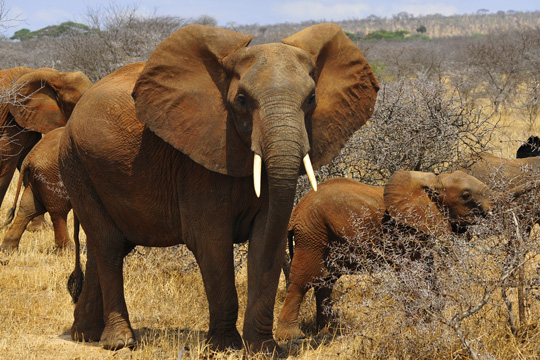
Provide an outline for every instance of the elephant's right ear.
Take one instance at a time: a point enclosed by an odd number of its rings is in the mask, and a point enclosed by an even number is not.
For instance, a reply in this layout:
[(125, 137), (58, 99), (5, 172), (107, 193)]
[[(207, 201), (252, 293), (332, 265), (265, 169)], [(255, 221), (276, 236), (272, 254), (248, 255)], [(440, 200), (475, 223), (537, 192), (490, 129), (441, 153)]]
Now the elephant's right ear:
[(253, 36), (202, 25), (189, 25), (178, 30), (158, 45), (150, 57), (136, 83), (132, 94), (135, 101), (137, 118), (157, 135), (198, 163), (210, 170), (234, 176), (248, 176), (251, 172), (251, 162), (234, 162), (238, 159), (252, 159), (252, 153), (232, 128), (225, 100), (229, 82), (223, 64), (223, 59), (241, 48), (247, 46)]
[(397, 171), (392, 175), (384, 189), (384, 200), (387, 210), (391, 217), (400, 223), (405, 224), (428, 234), (439, 235), (451, 233), (451, 227), (448, 221), (440, 211), (433, 197), (437, 195), (437, 184), (438, 180), (436, 175), (432, 173), (413, 171)]
[(51, 84), (50, 79), (55, 77), (59, 72), (53, 69), (43, 68), (44, 69), (30, 70), (25, 74), (20, 76), (12, 86), (14, 90), (17, 94), (14, 102), (8, 105), (9, 111), (11, 113), (18, 125), (26, 129), (42, 133), (44, 134), (54, 129), (65, 125), (67, 119), (58, 100), (58, 93)]

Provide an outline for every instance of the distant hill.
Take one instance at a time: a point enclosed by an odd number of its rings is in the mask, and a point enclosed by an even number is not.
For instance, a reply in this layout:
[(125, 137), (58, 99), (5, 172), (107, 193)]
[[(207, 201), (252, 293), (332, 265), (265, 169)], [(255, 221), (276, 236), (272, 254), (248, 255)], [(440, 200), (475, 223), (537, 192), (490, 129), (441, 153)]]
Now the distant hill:
[[(440, 14), (417, 16), (402, 12), (387, 18), (370, 15), (365, 18), (340, 21), (327, 20), (340, 25), (348, 34), (351, 38), (358, 39), (363, 38), (371, 34), (393, 33), (392, 39), (396, 39), (395, 35), (404, 31), (408, 33), (407, 37), (417, 35), (430, 38), (467, 37), (507, 31), (515, 29), (532, 28), (540, 27), (540, 11), (526, 12), (521, 12), (509, 10), (490, 14), (482, 11), (472, 14), (459, 14), (448, 16), (444, 16)], [(285, 23), (269, 25), (237, 25), (227, 27), (240, 32), (257, 35), (252, 44), (277, 41), (306, 27), (326, 21), (306, 21), (301, 23)]]
[(14, 34), (10, 39), (13, 40), (21, 40), (21, 41), (38, 38), (56, 38), (61, 37), (67, 34), (78, 33), (88, 33), (91, 29), (86, 25), (69, 21), (68, 22), (64, 22), (59, 25), (48, 26), (44, 28), (34, 31), (24, 28), (17, 31)]

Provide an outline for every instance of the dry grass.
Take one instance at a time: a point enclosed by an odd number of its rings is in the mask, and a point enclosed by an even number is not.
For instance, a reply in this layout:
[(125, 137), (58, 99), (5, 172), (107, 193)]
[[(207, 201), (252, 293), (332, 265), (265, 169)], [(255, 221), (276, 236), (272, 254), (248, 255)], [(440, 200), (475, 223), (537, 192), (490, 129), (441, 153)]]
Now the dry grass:
[[(74, 257), (71, 252), (54, 252), (52, 229), (24, 233), (19, 251), (12, 254), (0, 254), (0, 359), (177, 359), (181, 351), (184, 359), (238, 359), (246, 355), (241, 351), (214, 353), (207, 349), (204, 342), (208, 325), (208, 308), (201, 277), (192, 255), (182, 246), (165, 249), (139, 248), (127, 257), (124, 268), (127, 305), (139, 343), (135, 350), (106, 351), (96, 343), (77, 343), (71, 340), (69, 334), (74, 308), (66, 288), (67, 279), (73, 267)], [(469, 357), (449, 328), (437, 322), (407, 326), (403, 313), (388, 311), (399, 306), (393, 298), (374, 297), (374, 281), (364, 281), (360, 275), (347, 277), (339, 281), (334, 295), (339, 298), (338, 307), (342, 331), (325, 336), (315, 334), (315, 303), (310, 290), (301, 309), (302, 328), (308, 335), (307, 340), (280, 344), (288, 350), (290, 359), (327, 359), (331, 358), (354, 359), (432, 359), (465, 359)], [(514, 337), (508, 329), (505, 310), (500, 300), (494, 298), (480, 313), (467, 319), (465, 327), (471, 338), (481, 340), (485, 353), (496, 359), (533, 359), (540, 357), (539, 344), (540, 332), (535, 328), (519, 339)], [(512, 117), (503, 117), (495, 145), (504, 156), (513, 156), (517, 143), (514, 139), (526, 139), (530, 134)], [(246, 275), (244, 266), (236, 276), (240, 305), (238, 328), (242, 328), (246, 297)], [(279, 286), (275, 311), (276, 319), (286, 294), (283, 277)], [(6, 198), (7, 205), (14, 196), (13, 183)], [(533, 304), (530, 309), (533, 319), (538, 312), (538, 304)], [(0, 220), (6, 217), (6, 206), (0, 213)], [(6, 229), (2, 229), (0, 235), (4, 236)], [(390, 339), (387, 334), (397, 334)]]

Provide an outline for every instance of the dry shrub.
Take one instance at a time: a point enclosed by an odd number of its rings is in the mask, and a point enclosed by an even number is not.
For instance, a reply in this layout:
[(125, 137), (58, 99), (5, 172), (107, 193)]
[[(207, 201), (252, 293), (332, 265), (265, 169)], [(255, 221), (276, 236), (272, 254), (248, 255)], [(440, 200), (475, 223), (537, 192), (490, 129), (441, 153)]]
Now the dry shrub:
[[(440, 173), (452, 171), (462, 166), (469, 166), (475, 159), (477, 154), (489, 150), (495, 129), (496, 123), (490, 108), (475, 108), (465, 101), (458, 90), (447, 83), (422, 78), (418, 79), (405, 79), (395, 82), (381, 83), (374, 114), (366, 124), (352, 136), (340, 153), (328, 166), (323, 166), (316, 174), (319, 182), (334, 177), (350, 177), (367, 184), (383, 185), (396, 170), (410, 170)], [(303, 176), (298, 183), (297, 202), (310, 188), (307, 179)]]

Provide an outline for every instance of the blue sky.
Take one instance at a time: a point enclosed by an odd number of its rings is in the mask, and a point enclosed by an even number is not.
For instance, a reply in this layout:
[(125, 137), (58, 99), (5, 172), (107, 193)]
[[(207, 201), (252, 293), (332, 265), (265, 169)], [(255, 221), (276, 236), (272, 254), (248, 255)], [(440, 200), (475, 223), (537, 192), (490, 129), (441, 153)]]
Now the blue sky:
[(143, 14), (171, 15), (186, 18), (193, 18), (203, 15), (213, 16), (221, 27), (233, 23), (240, 25), (247, 24), (257, 24), (262, 25), (309, 20), (339, 21), (354, 18), (364, 18), (372, 14), (382, 17), (389, 17), (403, 11), (416, 15), (424, 15), (437, 13), (445, 15), (473, 13), (480, 9), (486, 9), (493, 13), (502, 10), (529, 11), (540, 10), (540, 2), (536, 0), (483, 0), (479, 1), (465, 0), (267, 0), (263, 1), (251, 0), (122, 0), (116, 1), (108, 0), (4, 0), (5, 6), (9, 11), (10, 18), (18, 17), (20, 21), (9, 24), (13, 27), (4, 30), (4, 34), (9, 36), (16, 30), (22, 28), (37, 30), (46, 26), (58, 24), (67, 20), (85, 22), (85, 15), (89, 9), (105, 9), (111, 4), (121, 7), (126, 6), (135, 6)]

